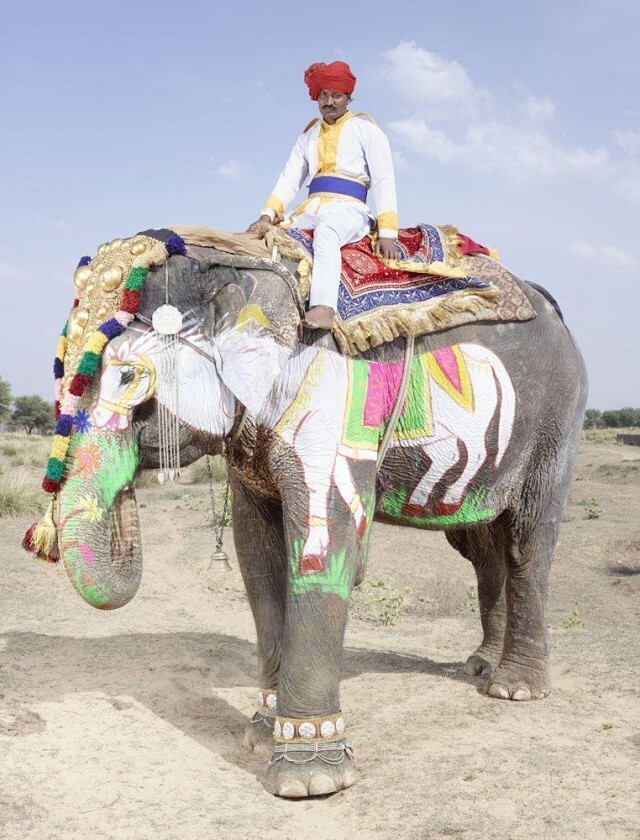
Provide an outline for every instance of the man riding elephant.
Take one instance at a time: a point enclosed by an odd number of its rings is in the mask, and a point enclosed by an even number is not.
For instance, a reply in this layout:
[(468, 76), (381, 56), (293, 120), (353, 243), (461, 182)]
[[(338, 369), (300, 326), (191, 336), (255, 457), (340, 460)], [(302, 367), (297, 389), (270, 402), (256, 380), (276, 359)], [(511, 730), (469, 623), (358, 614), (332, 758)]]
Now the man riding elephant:
[[(314, 119), (297, 140), (289, 158), (258, 220), (249, 227), (248, 231), (263, 236), (271, 225), (279, 222), (288, 227), (314, 231), (314, 264), (311, 282), (310, 308), (305, 317), (305, 326), (317, 329), (331, 329), (337, 306), (341, 262), (340, 247), (360, 240), (370, 231), (373, 218), (367, 203), (367, 191), (371, 190), (377, 211), (378, 242), (377, 253), (388, 260), (395, 257), (398, 228), (394, 168), (388, 140), (380, 128), (364, 113), (354, 114), (348, 109), (356, 80), (346, 62), (336, 61), (328, 65), (322, 63), (314, 64), (305, 72), (304, 78), (311, 98), (318, 103), (322, 120)], [(286, 216), (285, 210), (309, 175), (309, 197)]]

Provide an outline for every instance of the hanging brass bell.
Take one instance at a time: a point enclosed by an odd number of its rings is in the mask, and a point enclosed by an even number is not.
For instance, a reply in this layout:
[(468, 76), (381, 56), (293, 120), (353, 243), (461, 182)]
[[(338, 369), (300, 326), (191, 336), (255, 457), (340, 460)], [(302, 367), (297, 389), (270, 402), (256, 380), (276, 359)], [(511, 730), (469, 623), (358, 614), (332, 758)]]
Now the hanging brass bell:
[(208, 568), (209, 571), (214, 563), (219, 563), (223, 564), (222, 567), (225, 571), (230, 571), (231, 567), (229, 563), (228, 556), (226, 552), (220, 549), (214, 551), (211, 555), (210, 562)]

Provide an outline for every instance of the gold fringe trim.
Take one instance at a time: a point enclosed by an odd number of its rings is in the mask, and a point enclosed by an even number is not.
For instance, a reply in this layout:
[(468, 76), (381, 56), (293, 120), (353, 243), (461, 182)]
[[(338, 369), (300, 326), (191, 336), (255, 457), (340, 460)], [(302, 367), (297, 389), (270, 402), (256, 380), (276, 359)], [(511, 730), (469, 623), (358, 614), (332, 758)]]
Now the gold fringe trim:
[(494, 310), (487, 304), (498, 299), (500, 294), (496, 288), (484, 290), (462, 290), (446, 295), (444, 300), (440, 299), (409, 305), (383, 307), (347, 322), (335, 318), (333, 334), (340, 351), (351, 356), (402, 336), (418, 335), (455, 326), (473, 319), (480, 320), (483, 316), (490, 317)]

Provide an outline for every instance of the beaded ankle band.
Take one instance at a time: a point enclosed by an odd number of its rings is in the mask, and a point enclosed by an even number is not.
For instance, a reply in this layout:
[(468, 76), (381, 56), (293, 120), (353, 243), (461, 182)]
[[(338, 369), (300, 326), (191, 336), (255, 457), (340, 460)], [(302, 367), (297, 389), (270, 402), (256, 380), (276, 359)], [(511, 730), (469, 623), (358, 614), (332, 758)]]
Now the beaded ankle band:
[(259, 689), (257, 693), (258, 707), (249, 721), (253, 724), (263, 724), (272, 729), (274, 725), (273, 720), (276, 714), (277, 704), (277, 696), (275, 690), (269, 689)]
[(276, 743), (293, 744), (301, 744), (334, 742), (338, 739), (344, 738), (346, 733), (346, 726), (344, 718), (341, 713), (308, 719), (296, 719), (281, 717), (277, 717), (274, 726), (274, 738)]
[(259, 689), (257, 693), (258, 706), (257, 713), (266, 716), (275, 717), (277, 710), (277, 695), (275, 689)]

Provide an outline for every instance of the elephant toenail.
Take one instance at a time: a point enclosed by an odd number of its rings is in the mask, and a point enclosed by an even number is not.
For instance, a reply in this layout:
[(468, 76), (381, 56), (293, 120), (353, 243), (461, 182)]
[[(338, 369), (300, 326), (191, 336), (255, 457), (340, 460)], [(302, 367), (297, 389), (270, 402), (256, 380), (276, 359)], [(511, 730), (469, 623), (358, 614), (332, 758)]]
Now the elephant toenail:
[(356, 770), (352, 767), (348, 767), (345, 771), (343, 776), (341, 780), (341, 787), (345, 789), (353, 785), (357, 780), (357, 775)]
[(315, 796), (325, 795), (333, 793), (337, 791), (336, 785), (331, 777), (326, 774), (323, 773), (314, 775), (310, 778), (308, 790), (310, 795)]
[(509, 691), (505, 686), (498, 683), (492, 683), (489, 688), (488, 691), (489, 696), (502, 699), (509, 699)]
[(528, 688), (522, 687), (513, 692), (512, 699), (516, 701), (527, 701), (532, 699), (531, 691)]
[(282, 797), (287, 798), (303, 798), (308, 796), (307, 786), (299, 779), (288, 778), (282, 780), (279, 784), (277, 794)]

